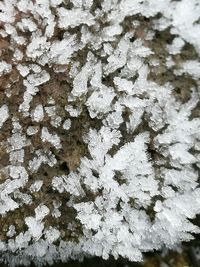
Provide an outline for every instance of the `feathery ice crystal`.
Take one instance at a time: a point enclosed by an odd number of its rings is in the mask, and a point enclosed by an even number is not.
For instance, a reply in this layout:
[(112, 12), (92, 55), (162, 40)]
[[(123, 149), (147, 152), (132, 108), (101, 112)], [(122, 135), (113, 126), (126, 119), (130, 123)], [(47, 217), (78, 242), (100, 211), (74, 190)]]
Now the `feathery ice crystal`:
[(165, 247), (172, 248), (183, 241), (187, 241), (193, 238), (192, 234), (200, 232), (193, 220), (200, 211), (200, 193), (198, 175), (200, 164), (200, 110), (199, 106), (200, 82), (200, 0), (144, 0), (2, 0), (0, 4), (0, 179), (0, 261), (6, 261), (13, 266), (19, 264), (27, 265), (32, 261), (38, 265), (79, 258), (89, 255), (101, 256), (106, 260), (111, 254), (116, 258), (121, 256), (133, 261), (141, 261), (143, 252)]

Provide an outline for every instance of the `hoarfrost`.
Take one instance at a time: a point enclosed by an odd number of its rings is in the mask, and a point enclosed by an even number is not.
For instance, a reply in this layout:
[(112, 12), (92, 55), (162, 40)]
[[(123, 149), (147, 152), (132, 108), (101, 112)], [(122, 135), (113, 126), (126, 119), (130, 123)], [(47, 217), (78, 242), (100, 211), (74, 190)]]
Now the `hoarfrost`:
[(198, 171), (200, 158), (199, 82), (200, 74), (200, 27), (199, 23), (200, 6), (198, 0), (162, 1), (151, 0), (141, 1), (124, 0), (98, 1), (88, 0), (52, 1), (7, 0), (0, 3), (1, 40), (0, 45), (0, 83), (1, 89), (0, 126), (1, 130), (0, 143), (0, 222), (3, 226), (0, 235), (0, 261), (7, 261), (12, 266), (33, 264), (40, 266), (61, 260), (65, 262), (71, 258), (80, 259), (84, 256), (97, 256), (108, 259), (111, 254), (114, 258), (123, 257), (133, 261), (141, 261), (143, 252), (173, 247), (178, 243), (191, 240), (194, 234), (199, 232), (199, 227), (192, 221), (200, 212), (200, 197)]
[(0, 128), (1, 128), (3, 124), (9, 117), (9, 113), (8, 106), (4, 104), (4, 105), (1, 106), (0, 111), (1, 116), (0, 119)]

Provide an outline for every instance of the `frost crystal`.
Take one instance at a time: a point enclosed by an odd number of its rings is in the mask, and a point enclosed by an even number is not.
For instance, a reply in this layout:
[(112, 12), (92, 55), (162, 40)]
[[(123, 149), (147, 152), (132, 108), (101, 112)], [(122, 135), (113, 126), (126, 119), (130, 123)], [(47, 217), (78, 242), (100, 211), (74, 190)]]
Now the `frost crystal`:
[(37, 122), (42, 121), (44, 116), (43, 107), (41, 104), (39, 105), (35, 108), (35, 109), (33, 113), (33, 120)]
[(7, 105), (3, 105), (2, 107), (1, 105), (0, 112), (1, 116), (0, 119), (0, 128), (1, 128), (3, 124), (9, 117), (9, 113), (8, 106)]
[(12, 68), (12, 66), (4, 61), (1, 61), (0, 64), (0, 76), (2, 76), (2, 75), (10, 72)]
[(42, 130), (41, 134), (41, 138), (43, 142), (48, 142), (52, 144), (55, 148), (61, 148), (60, 139), (57, 135), (58, 134), (50, 134), (47, 128), (45, 127), (43, 127)]
[(71, 126), (71, 122), (70, 119), (68, 119), (64, 121), (63, 125), (63, 129), (68, 130), (69, 130)]
[(149, 0), (104, 0), (100, 1), (86, 0), (2, 0), (0, 4), (0, 150), (0, 229), (0, 262), (6, 262), (12, 266), (33, 264), (39, 266), (72, 259), (81, 259), (87, 256), (97, 256), (107, 259), (112, 255), (115, 259), (122, 257), (134, 261), (141, 261), (145, 252), (166, 248), (173, 248), (179, 243), (193, 239), (193, 234), (199, 233), (200, 196), (199, 179), (200, 155), (200, 113), (199, 109), (200, 91), (200, 0), (167, 0), (163, 1)]

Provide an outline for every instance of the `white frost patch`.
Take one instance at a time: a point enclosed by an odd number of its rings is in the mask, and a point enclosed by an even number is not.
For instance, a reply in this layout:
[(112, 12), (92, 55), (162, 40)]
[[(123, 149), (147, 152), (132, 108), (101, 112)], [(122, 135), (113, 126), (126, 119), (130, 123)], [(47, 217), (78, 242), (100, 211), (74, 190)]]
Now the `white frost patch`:
[(39, 240), (39, 239), (42, 235), (44, 227), (44, 223), (43, 225), (42, 221), (46, 215), (47, 216), (49, 212), (49, 210), (46, 205), (40, 204), (35, 210), (35, 217), (27, 217), (25, 218), (25, 222), (28, 227), (28, 231), (35, 240)]
[[(0, 109), (0, 125), (2, 133), (10, 118), (12, 122), (10, 134), (1, 142), (9, 157), (8, 165), (2, 168), (2, 174), (0, 186), (0, 215), (6, 216), (15, 209), (23, 214), (24, 208), (35, 200), (35, 195), (43, 196), (46, 192), (51, 198), (51, 207), (44, 206), (42, 198), (35, 211), (35, 215), (22, 218), (28, 227), (27, 231), (16, 234), (13, 225), (7, 224), (7, 239), (0, 242), (0, 255), (12, 265), (29, 265), (31, 260), (37, 265), (53, 264), (57, 260), (67, 261), (70, 257), (77, 258), (83, 255), (95, 255), (106, 259), (110, 256), (127, 258), (134, 261), (142, 261), (142, 252), (167, 247), (173, 248), (175, 244), (192, 239), (192, 234), (200, 231), (190, 220), (200, 213), (200, 195), (198, 175), (200, 142), (199, 137), (200, 122), (198, 114), (200, 63), (197, 54), (200, 50), (199, 38), (200, 34), (200, 7), (199, 0), (161, 0), (111, 0), (100, 1), (98, 8), (95, 0), (72, 0), (68, 1), (56, 0), (4, 0), (0, 5), (1, 36), (0, 49), (0, 68), (1, 82), (5, 83), (5, 96)], [(90, 116), (91, 126), (82, 138), (88, 149), (88, 153), (80, 159), (79, 167), (69, 173), (64, 171), (61, 164), (67, 160), (61, 146), (65, 144), (65, 135), (71, 136), (70, 126), (74, 132), (73, 117), (81, 121), (82, 116)], [(173, 95), (175, 89), (170, 81), (163, 85), (156, 84), (157, 70), (161, 75), (165, 67), (177, 75), (185, 74), (186, 78), (196, 81), (194, 88), (186, 88), (191, 92), (189, 101), (183, 101)], [(76, 243), (62, 240), (64, 232), (58, 227), (65, 212), (64, 205), (77, 210), (76, 219), (70, 223), (64, 222), (67, 231), (71, 231), (72, 235), (77, 233), (77, 219), (82, 224), (83, 234)], [(160, 49), (151, 50), (159, 39), (165, 30), (171, 34), (172, 42), (165, 44), (165, 57), (163, 61)], [(15, 107), (19, 104), (18, 110), (9, 106), (13, 104), (6, 97), (17, 95)], [(56, 190), (52, 194), (42, 186), (48, 179), (52, 168), (49, 190)], [(44, 222), (45, 217), (51, 212), (53, 223), (47, 226)], [(181, 54), (187, 45), (191, 45), (191, 60), (189, 48), (188, 55)], [(148, 78), (152, 70), (155, 70), (155, 82)], [(42, 147), (38, 149), (35, 139), (41, 137)], [(148, 211), (154, 208), (154, 220)], [(44, 172), (42, 181), (40, 173), (44, 167)], [(7, 59), (7, 49), (12, 56)], [(67, 113), (63, 115), (63, 105)], [(67, 197), (63, 203), (63, 195)], [(48, 92), (43, 91), (48, 86)]]
[(188, 152), (190, 145), (185, 144), (181, 143), (177, 143), (169, 147), (169, 151), (171, 156), (172, 156), (172, 159), (177, 160), (182, 164), (191, 164), (196, 162), (197, 160), (192, 154)]
[(113, 54), (109, 56), (107, 60), (108, 62), (104, 69), (105, 69), (105, 73), (108, 74), (113, 72), (119, 68), (122, 68), (126, 63), (127, 59), (127, 55), (129, 47), (130, 46), (126, 39), (127, 38), (122, 38), (119, 43), (116, 49)]
[(99, 229), (101, 224), (101, 220), (102, 216), (99, 214), (97, 212), (94, 208), (94, 203), (90, 202), (85, 202), (87, 203), (75, 204), (74, 206), (78, 213), (78, 214), (77, 218), (80, 220), (83, 225), (85, 225), (86, 229), (90, 229), (97, 230)]
[(10, 225), (9, 228), (8, 232), (5, 234), (9, 237), (13, 237), (15, 235), (16, 231), (15, 230), (15, 226), (14, 225)]
[(87, 104), (90, 115), (90, 117), (93, 118), (97, 116), (99, 114), (104, 114), (108, 112), (109, 112), (112, 107), (111, 103), (115, 96), (115, 94), (112, 88), (109, 88), (105, 86), (103, 86), (101, 90), (95, 91), (94, 91), (88, 99), (86, 103), (86, 106)]
[(200, 76), (200, 62), (196, 60), (189, 60), (181, 64), (182, 69), (178, 70), (177, 71), (178, 74), (187, 73), (191, 75), (196, 79), (198, 80)]
[(44, 36), (40, 37), (37, 37), (33, 38), (31, 42), (27, 47), (26, 53), (28, 57), (35, 59), (35, 58), (40, 57), (46, 52), (49, 50), (50, 45), (47, 41), (47, 38)]
[(170, 54), (174, 55), (180, 53), (182, 48), (183, 47), (185, 43), (182, 38), (178, 37), (177, 37), (173, 39), (173, 41), (171, 45), (167, 45), (168, 50)]
[(44, 217), (48, 215), (50, 211), (48, 207), (46, 205), (42, 204), (41, 204), (35, 209), (36, 219), (40, 221), (44, 219)]
[(26, 217), (25, 220), (26, 225), (28, 226), (28, 230), (31, 235), (35, 240), (39, 240), (39, 239), (42, 235), (43, 230), (44, 228), (44, 224), (39, 221), (35, 220), (37, 219), (33, 217)]
[(55, 157), (52, 153), (51, 151), (46, 152), (41, 149), (35, 151), (35, 157), (31, 160), (29, 162), (29, 170), (33, 173), (37, 172), (42, 163), (47, 164), (52, 167), (53, 166), (55, 165), (57, 161)]
[(37, 29), (37, 25), (29, 18), (24, 18), (20, 21), (22, 22), (18, 22), (17, 25), (21, 30), (25, 31), (29, 30), (28, 31), (32, 32), (36, 30)]
[(68, 38), (64, 39), (61, 41), (56, 41), (53, 43), (52, 43), (50, 51), (50, 57), (52, 61), (53, 62), (57, 64), (68, 64), (71, 57), (74, 52), (74, 51), (78, 50), (77, 40), (76, 39), (76, 35), (71, 35), (73, 36), (68, 36)]
[(9, 110), (7, 105), (5, 103), (2, 107), (1, 105), (0, 112), (0, 128), (1, 128), (3, 124), (9, 117)]
[(51, 123), (52, 126), (56, 127), (56, 128), (60, 126), (62, 120), (60, 116), (56, 115), (56, 106), (51, 106), (49, 107), (45, 107), (45, 110), (48, 115), (51, 119), (50, 123)]
[(82, 110), (79, 108), (73, 108), (73, 106), (71, 105), (69, 105), (65, 107), (65, 109), (68, 113), (69, 111), (70, 116), (74, 117), (78, 117), (81, 113)]
[(29, 67), (25, 66), (21, 64), (18, 64), (17, 67), (18, 71), (19, 71), (21, 76), (24, 77), (25, 77), (29, 74), (30, 70)]
[[(29, 115), (30, 103), (31, 102), (33, 98), (32, 94), (30, 94), (30, 93), (26, 91), (24, 94), (23, 99), (23, 103), (19, 105), (19, 112), (22, 112), (24, 116), (28, 116)], [(35, 95), (35, 92), (34, 93)]]
[(9, 73), (12, 69), (12, 65), (9, 64), (4, 61), (0, 61), (0, 75), (1, 77), (4, 73), (5, 74)]
[(70, 129), (71, 125), (71, 121), (72, 120), (68, 119), (64, 121), (63, 125), (63, 129), (68, 130)]
[(38, 180), (34, 182), (30, 187), (30, 191), (33, 192), (38, 192), (41, 188), (43, 184), (43, 181), (42, 180)]
[(27, 140), (26, 139), (25, 135), (21, 135), (21, 133), (17, 133), (17, 132), (13, 134), (8, 140), (9, 145), (8, 149), (9, 153), (11, 151), (19, 150), (23, 148), (24, 147), (29, 144)]
[(39, 122), (43, 120), (44, 114), (43, 106), (40, 104), (39, 105), (38, 104), (32, 114), (32, 119), (37, 122)]
[(118, 90), (118, 91), (125, 92), (130, 95), (134, 94), (134, 85), (132, 81), (129, 81), (125, 79), (123, 79), (119, 77), (115, 77), (114, 80), (113, 80)]
[(48, 142), (52, 144), (55, 148), (59, 149), (61, 148), (61, 144), (59, 136), (56, 134), (50, 134), (47, 128), (48, 127), (43, 127), (42, 130), (41, 134), (41, 138), (43, 142)]
[(10, 152), (9, 156), (9, 160), (11, 164), (22, 163), (24, 162), (24, 149), (18, 149), (20, 150), (15, 150)]
[(39, 127), (37, 126), (29, 126), (27, 129), (27, 135), (30, 136), (31, 136), (37, 133), (39, 129)]
[[(115, 25), (108, 26), (103, 29), (103, 34), (106, 38), (107, 36), (109, 40), (110, 38), (108, 37), (112, 37), (116, 35), (120, 35), (123, 29), (123, 27), (118, 24), (113, 24)], [(112, 41), (112, 38), (111, 39)]]
[(47, 82), (48, 80), (49, 82), (50, 76), (47, 72), (46, 70), (42, 70), (41, 72), (33, 74), (28, 75), (27, 80), (28, 83), (34, 87), (38, 86)]
[(200, 27), (199, 23), (195, 23), (198, 21), (200, 12), (200, 8), (199, 1), (197, 0), (190, 0), (189, 2), (186, 0), (181, 0), (183, 1), (178, 1), (176, 5), (175, 4), (175, 8), (169, 7), (165, 10), (165, 14), (170, 14), (171, 12), (172, 18), (172, 23), (174, 27), (171, 32), (173, 34), (178, 34), (184, 39), (188, 42), (195, 46), (199, 53), (200, 53), (200, 44), (199, 40), (200, 32)]
[(59, 191), (57, 192), (62, 193), (65, 191), (70, 193), (76, 196), (84, 195), (84, 192), (82, 186), (81, 188), (80, 177), (75, 173), (71, 173), (67, 176), (63, 175), (64, 176), (57, 176), (53, 177), (52, 181), (52, 185), (53, 189)]
[(22, 51), (17, 48), (16, 47), (14, 54), (13, 55), (17, 62), (18, 61), (19, 61), (23, 59), (23, 55)]
[(45, 231), (45, 236), (48, 241), (50, 244), (56, 241), (60, 236), (60, 231), (55, 228), (51, 227), (49, 229)]
[(91, 62), (93, 60), (93, 56), (91, 55), (89, 55), (88, 58), (88, 62), (83, 66), (81, 70), (76, 76), (74, 79), (73, 84), (73, 89), (71, 93), (75, 96), (77, 97), (82, 95), (83, 94), (87, 92), (88, 88), (87, 84), (89, 79), (93, 72), (94, 64), (95, 63)]
[(4, 183), (0, 184), (0, 193), (1, 191), (0, 198), (0, 214), (4, 214), (11, 210), (14, 210), (19, 207), (19, 204), (10, 197), (9, 195), (19, 188), (24, 186), (28, 180), (28, 176), (27, 172), (24, 167), (18, 166), (10, 166), (9, 170), (10, 178), (11, 179), (7, 179)]
[(94, 18), (90, 12), (86, 10), (80, 9), (82, 8), (77, 8), (72, 10), (66, 9), (61, 7), (61, 8), (58, 9), (59, 21), (59, 27), (61, 28), (68, 29), (68, 27), (70, 27), (72, 28), (77, 26), (81, 24), (86, 24), (89, 26), (93, 24), (94, 24)]
[(54, 199), (53, 204), (54, 208), (52, 212), (52, 216), (56, 218), (59, 218), (61, 216), (61, 212), (59, 210), (60, 205), (61, 207), (61, 202), (59, 201), (55, 201)]

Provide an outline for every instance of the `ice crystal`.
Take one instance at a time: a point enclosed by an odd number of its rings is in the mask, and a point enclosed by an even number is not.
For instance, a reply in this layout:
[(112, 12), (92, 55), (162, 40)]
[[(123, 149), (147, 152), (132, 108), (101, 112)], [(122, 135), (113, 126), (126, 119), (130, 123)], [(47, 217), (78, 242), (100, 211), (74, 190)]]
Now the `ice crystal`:
[(2, 0), (0, 4), (0, 150), (0, 218), (0, 247), (1, 261), (9, 262), (10, 266), (35, 264), (39, 266), (72, 259), (81, 259), (85, 256), (99, 256), (107, 260), (110, 256), (127, 258), (132, 261), (141, 261), (144, 253), (148, 251), (159, 250), (165, 247), (172, 248), (181, 242), (192, 240), (194, 233), (199, 233), (200, 193), (199, 185), (200, 149), (199, 89), (200, 67), (200, 7), (199, 0), (162, 1), (152, 0), (104, 0), (100, 1), (86, 0), (19, 0)]

